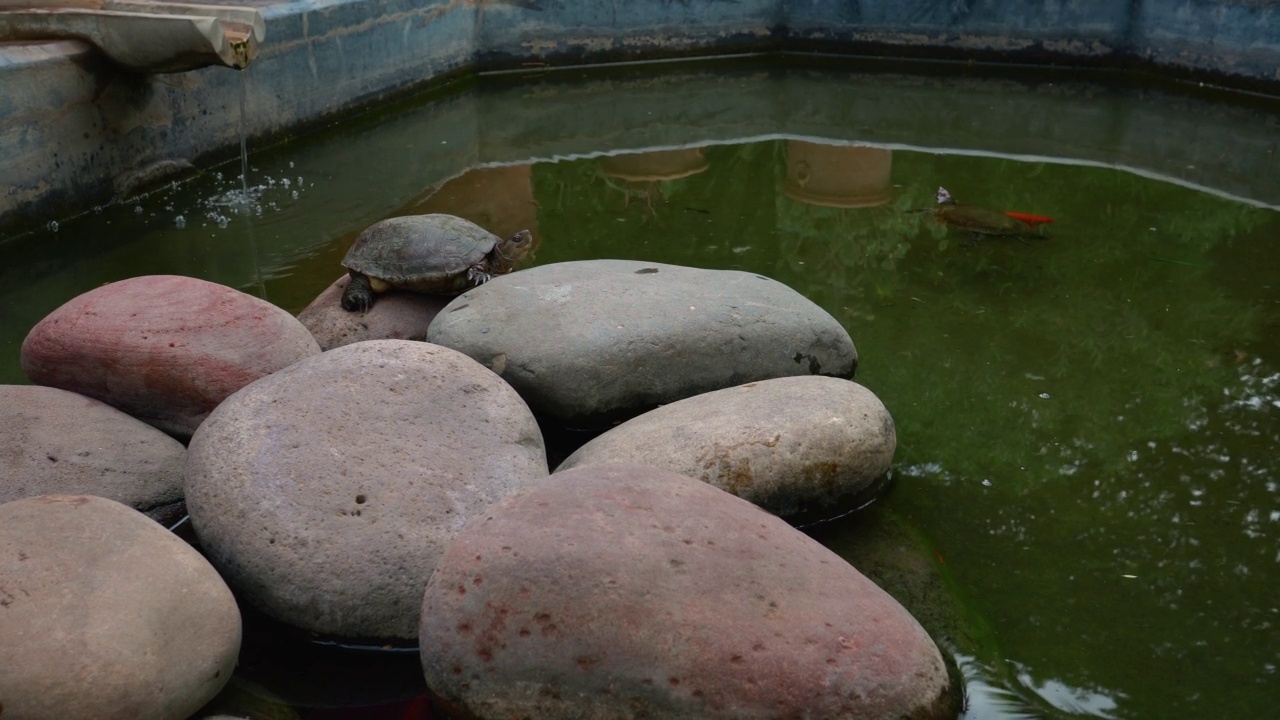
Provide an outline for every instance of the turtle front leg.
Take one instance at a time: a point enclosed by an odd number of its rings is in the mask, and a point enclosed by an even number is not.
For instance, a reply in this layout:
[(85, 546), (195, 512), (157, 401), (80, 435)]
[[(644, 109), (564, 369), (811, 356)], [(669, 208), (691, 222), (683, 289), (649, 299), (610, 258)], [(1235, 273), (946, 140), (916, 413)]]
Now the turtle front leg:
[(350, 275), (351, 278), (341, 298), (341, 304), (344, 309), (350, 312), (366, 312), (374, 302), (374, 295), (370, 280), (365, 274), (352, 271)]
[(473, 286), (478, 286), (487, 282), (491, 279), (491, 275), (480, 268), (476, 266), (471, 266), (467, 272), (467, 281)]

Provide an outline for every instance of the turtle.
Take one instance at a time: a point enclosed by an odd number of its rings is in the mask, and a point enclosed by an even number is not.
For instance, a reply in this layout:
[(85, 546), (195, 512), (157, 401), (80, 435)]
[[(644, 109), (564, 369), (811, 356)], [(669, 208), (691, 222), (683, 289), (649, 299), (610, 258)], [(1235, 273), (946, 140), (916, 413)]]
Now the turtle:
[(493, 276), (510, 272), (526, 257), (533, 245), (531, 233), (525, 229), (504, 240), (468, 220), (448, 214), (429, 214), (389, 218), (370, 226), (358, 236), (342, 262), (351, 277), (340, 304), (347, 312), (366, 311), (373, 305), (375, 293), (393, 288), (429, 294), (456, 294), (488, 281)]

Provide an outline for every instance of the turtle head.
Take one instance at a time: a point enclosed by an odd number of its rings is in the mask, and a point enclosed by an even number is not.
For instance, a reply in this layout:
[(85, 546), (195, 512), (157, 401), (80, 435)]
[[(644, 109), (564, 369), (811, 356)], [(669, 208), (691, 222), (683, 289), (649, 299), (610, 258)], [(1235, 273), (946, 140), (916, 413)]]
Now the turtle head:
[(940, 186), (937, 191), (936, 198), (938, 204), (948, 204), (955, 203), (950, 193), (945, 188)]
[(502, 241), (495, 245), (490, 271), (493, 274), (501, 274), (509, 272), (514, 269), (516, 265), (523, 261), (533, 248), (534, 244), (531, 232), (526, 229), (517, 233), (510, 238)]

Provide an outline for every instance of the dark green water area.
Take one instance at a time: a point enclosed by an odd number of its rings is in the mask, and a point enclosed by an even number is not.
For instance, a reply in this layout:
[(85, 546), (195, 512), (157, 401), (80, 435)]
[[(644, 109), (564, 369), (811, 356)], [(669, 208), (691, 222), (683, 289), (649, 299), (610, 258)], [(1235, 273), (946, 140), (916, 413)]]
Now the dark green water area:
[[(862, 356), (856, 379), (879, 395), (896, 420), (898, 444), (890, 490), (866, 510), (804, 529), (872, 576), (919, 618), (962, 669), (970, 692), (968, 718), (1263, 718), (1280, 706), (1280, 114), (1268, 103), (1110, 78), (981, 69), (724, 62), (486, 77), (447, 88), (251, 154), (246, 206), (236, 160), (197, 178), (0, 243), (0, 382), (24, 383), (17, 356), (27, 329), (62, 302), (103, 283), (154, 272), (194, 275), (236, 287), (296, 312), (342, 273), (338, 263), (357, 232), (384, 216), (433, 211), (460, 213), (498, 230), (524, 224), (540, 239), (534, 264), (593, 258), (626, 258), (757, 272), (794, 287), (844, 323)], [(251, 631), (231, 697), (258, 697), (257, 717), (382, 717), (316, 706), (385, 704), (387, 718), (415, 712), (416, 655), (400, 663), (368, 653), (285, 651)], [(1044, 237), (977, 241), (930, 220), (939, 185), (962, 202), (1053, 217)]]

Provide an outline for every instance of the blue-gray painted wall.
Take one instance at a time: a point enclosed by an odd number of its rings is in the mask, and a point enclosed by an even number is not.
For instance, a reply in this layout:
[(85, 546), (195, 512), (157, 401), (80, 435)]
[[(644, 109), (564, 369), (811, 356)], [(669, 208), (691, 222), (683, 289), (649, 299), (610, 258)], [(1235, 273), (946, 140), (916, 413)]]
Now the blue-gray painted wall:
[(0, 47), (0, 231), (64, 216), (110, 200), (115, 178), (165, 160), (200, 161), (230, 153), (240, 142), (240, 93), (247, 97), (244, 131), (252, 139), (279, 136), (433, 80), (480, 66), (632, 59), (659, 55), (773, 50), (840, 49), (877, 54), (1118, 64), (1143, 61), (1177, 74), (1200, 73), (1214, 82), (1280, 90), (1280, 0), (303, 0), (259, 5), (267, 22), (267, 37), (254, 64), (244, 73), (214, 67), (182, 74), (149, 76), (122, 73), (76, 40)]

